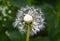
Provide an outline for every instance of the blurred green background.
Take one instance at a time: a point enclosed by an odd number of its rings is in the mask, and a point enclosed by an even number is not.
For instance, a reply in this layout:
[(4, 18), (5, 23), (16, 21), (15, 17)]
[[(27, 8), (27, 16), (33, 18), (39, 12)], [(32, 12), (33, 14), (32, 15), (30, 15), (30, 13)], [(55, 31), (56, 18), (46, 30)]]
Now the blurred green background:
[(30, 37), (30, 41), (60, 41), (60, 0), (0, 0), (0, 41), (25, 41), (26, 37), (26, 35), (25, 34), (21, 34), (18, 29), (13, 27), (12, 23), (13, 23), (16, 17), (16, 13), (19, 11), (17, 10), (21, 8), (19, 7), (23, 7), (27, 5), (32, 5), (40, 7), (45, 15), (45, 20), (46, 24), (45, 25), (46, 29), (45, 30), (38, 33), (37, 35), (33, 36)]

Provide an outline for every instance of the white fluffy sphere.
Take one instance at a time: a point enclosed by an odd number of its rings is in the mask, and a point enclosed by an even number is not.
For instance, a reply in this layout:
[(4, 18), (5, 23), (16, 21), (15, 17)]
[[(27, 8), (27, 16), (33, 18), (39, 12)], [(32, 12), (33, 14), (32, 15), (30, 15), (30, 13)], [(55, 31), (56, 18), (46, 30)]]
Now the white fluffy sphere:
[(33, 17), (31, 15), (27, 14), (24, 16), (24, 21), (29, 23), (33, 21)]
[[(15, 22), (13, 24), (14, 27), (18, 27), (19, 31), (22, 33), (26, 33), (27, 31), (27, 26), (24, 24), (28, 23), (30, 25), (31, 24), (31, 28), (30, 35), (32, 36), (36, 34), (40, 31), (44, 30), (45, 26), (44, 23), (45, 25), (45, 20), (44, 22), (45, 18), (44, 13), (40, 10), (42, 9), (37, 7), (31, 6), (27, 6), (25, 7), (19, 8), (21, 9), (17, 11), (19, 12), (17, 13)], [(24, 15), (25, 15), (25, 16), (24, 17)], [(32, 22), (33, 23), (31, 23), (31, 22)]]

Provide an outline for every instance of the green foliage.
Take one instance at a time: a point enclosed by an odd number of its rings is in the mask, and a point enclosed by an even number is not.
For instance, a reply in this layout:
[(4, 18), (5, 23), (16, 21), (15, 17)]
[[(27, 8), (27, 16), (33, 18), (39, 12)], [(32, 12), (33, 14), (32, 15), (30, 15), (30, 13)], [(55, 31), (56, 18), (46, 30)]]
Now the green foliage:
[[(45, 15), (45, 22), (47, 23), (45, 24), (46, 25), (46, 29), (44, 31), (39, 32), (37, 35), (33, 36), (30, 37), (30, 41), (60, 41), (60, 0), (0, 0), (0, 41), (25, 41), (26, 38), (26, 35), (25, 34), (21, 34), (18, 29), (13, 27), (12, 24), (14, 21), (16, 17), (16, 14), (19, 8), (23, 6), (26, 6), (26, 5), (34, 5), (34, 6), (37, 6), (41, 8)], [(10, 33), (7, 35), (6, 33)], [(10, 35), (9, 35), (10, 34)]]

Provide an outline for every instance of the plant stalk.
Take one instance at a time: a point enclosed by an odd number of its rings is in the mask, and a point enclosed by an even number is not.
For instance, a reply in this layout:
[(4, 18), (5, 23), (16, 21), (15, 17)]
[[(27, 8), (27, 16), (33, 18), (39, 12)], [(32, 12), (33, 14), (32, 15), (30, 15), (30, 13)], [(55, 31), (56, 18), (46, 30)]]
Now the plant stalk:
[(28, 25), (28, 27), (26, 37), (26, 41), (29, 41), (30, 33), (30, 25)]

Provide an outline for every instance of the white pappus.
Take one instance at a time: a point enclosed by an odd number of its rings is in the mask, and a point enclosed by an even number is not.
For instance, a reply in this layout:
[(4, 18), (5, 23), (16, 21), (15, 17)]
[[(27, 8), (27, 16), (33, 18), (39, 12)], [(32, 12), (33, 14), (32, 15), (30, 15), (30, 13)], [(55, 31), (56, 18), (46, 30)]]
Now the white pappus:
[(30, 34), (32, 36), (36, 34), (38, 34), (36, 33), (45, 28), (44, 24), (46, 23), (44, 22), (45, 18), (43, 12), (42, 13), (41, 8), (39, 8), (32, 6), (27, 6), (25, 7), (20, 8), (20, 10), (18, 10), (16, 18), (14, 22), (13, 21), (13, 26), (16, 27), (18, 27), (19, 31), (22, 33), (26, 32), (28, 30), (26, 30), (24, 25), (24, 21), (28, 22), (32, 22), (32, 24)]

